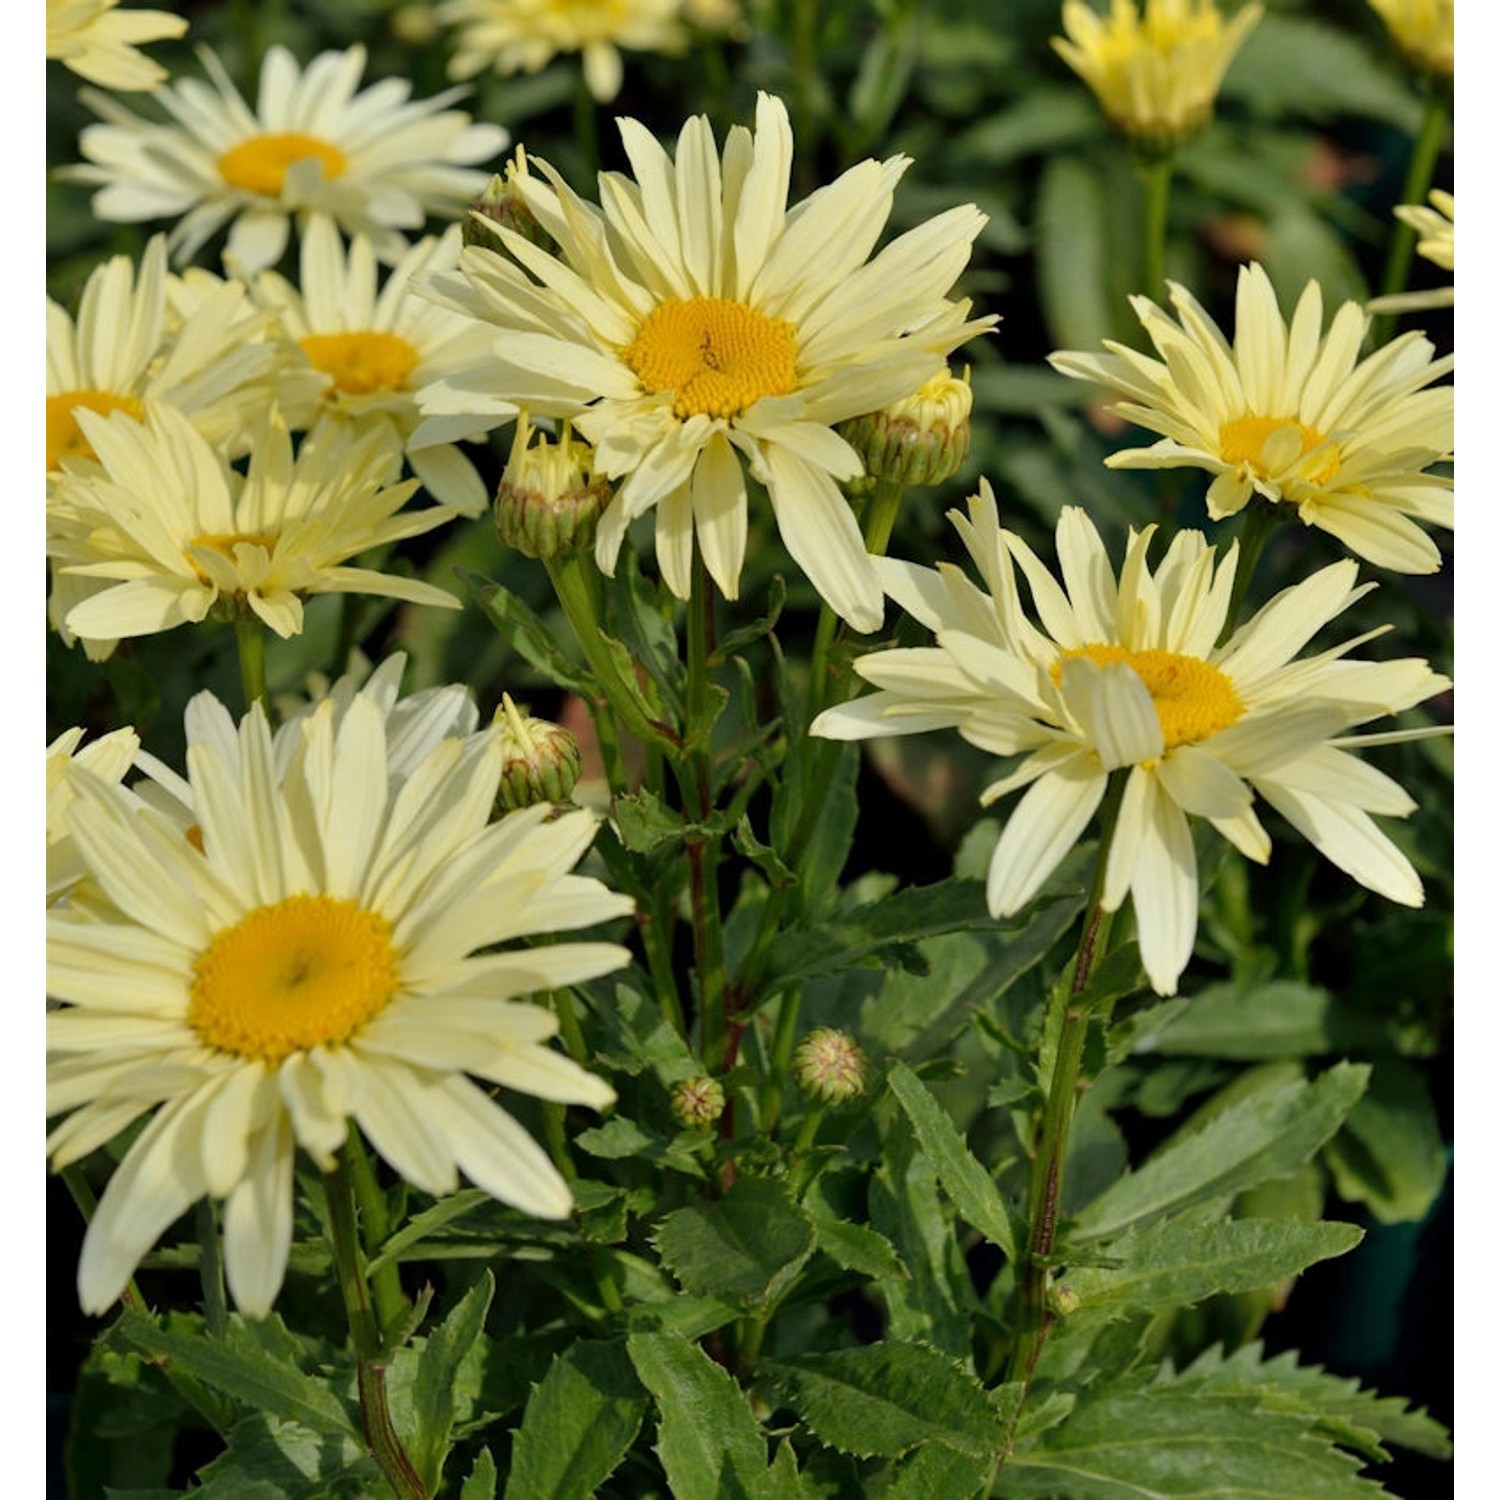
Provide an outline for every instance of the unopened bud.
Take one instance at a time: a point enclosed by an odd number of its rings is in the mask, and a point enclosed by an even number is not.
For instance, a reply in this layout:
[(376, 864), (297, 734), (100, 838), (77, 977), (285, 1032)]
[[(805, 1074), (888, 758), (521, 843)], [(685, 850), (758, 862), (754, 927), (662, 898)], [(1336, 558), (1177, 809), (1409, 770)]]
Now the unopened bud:
[(513, 231), (530, 242), (549, 252), (556, 251), (556, 243), (543, 228), (526, 202), (519, 183), (530, 176), (524, 148), (519, 148), (503, 174), (494, 174), (478, 200), (472, 203), (462, 223), (461, 234), (464, 245), (477, 245), (504, 254), (508, 252), (501, 237), (491, 226), (499, 226)]
[(1063, 1284), (1052, 1284), (1047, 1288), (1046, 1299), (1049, 1312), (1057, 1319), (1065, 1318), (1075, 1312), (1081, 1304), (1081, 1298), (1075, 1290)]
[(393, 36), (406, 47), (417, 48), (428, 46), (437, 38), (440, 28), (432, 5), (425, 4), (407, 4), (399, 7), (391, 14), (390, 25)]
[(837, 430), (859, 453), (865, 465), (865, 478), (850, 487), (856, 492), (872, 489), (876, 480), (909, 485), (935, 485), (955, 474), (969, 453), (971, 434), (972, 393), (966, 369), (961, 380), (946, 370), (909, 396), (885, 409), (843, 422)]
[(530, 716), (503, 693), (501, 706), (495, 715), (503, 754), (501, 777), (495, 805), (502, 813), (544, 802), (559, 803), (568, 800), (582, 770), (581, 749), (575, 737), (560, 725)]
[(672, 1090), (671, 1107), (674, 1117), (685, 1127), (702, 1127), (710, 1125), (720, 1117), (725, 1107), (725, 1093), (719, 1081), (703, 1074), (679, 1082)]
[(585, 442), (572, 437), (568, 422), (556, 442), (541, 433), (535, 445), (528, 445), (532, 431), (524, 413), (517, 420), (515, 441), (495, 499), (495, 524), (500, 541), (530, 557), (543, 559), (588, 549), (592, 544), (598, 516), (613, 495), (609, 480), (593, 473), (593, 448)]
[(867, 1068), (865, 1054), (847, 1033), (823, 1027), (811, 1033), (798, 1045), (793, 1058), (793, 1073), (802, 1090), (820, 1103), (831, 1104), (842, 1103), (864, 1092)]

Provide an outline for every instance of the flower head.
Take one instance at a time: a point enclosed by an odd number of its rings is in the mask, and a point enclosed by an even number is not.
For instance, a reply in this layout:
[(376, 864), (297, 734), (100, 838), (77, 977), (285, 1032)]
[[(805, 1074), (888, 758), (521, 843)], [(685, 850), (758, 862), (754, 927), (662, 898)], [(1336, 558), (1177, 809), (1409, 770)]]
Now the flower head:
[(138, 43), (183, 36), (188, 27), (187, 19), (157, 10), (115, 10), (120, 0), (46, 0), (46, 57), (61, 61), (74, 72), (104, 87), (127, 91), (156, 89), (166, 78), (166, 71), (137, 50)]
[(559, 54), (581, 53), (585, 81), (594, 99), (606, 104), (617, 96), (624, 76), (619, 48), (677, 55), (687, 46), (687, 34), (679, 17), (683, 0), (447, 0), (437, 8), (438, 20), (459, 28), (456, 48), (448, 70), (455, 79), (467, 79), (492, 66), (499, 75), (538, 71)]
[(302, 71), (287, 48), (268, 48), (262, 68), (257, 108), (250, 110), (211, 51), (198, 54), (214, 86), (184, 78), (155, 95), (172, 118), (168, 124), (145, 120), (105, 97), (86, 92), (84, 98), (106, 122), (85, 128), (80, 143), (89, 164), (69, 169), (73, 179), (103, 185), (92, 201), (95, 214), (106, 221), (139, 221), (181, 216), (169, 239), (176, 259), (188, 260), (221, 226), (230, 223), (226, 260), (246, 276), (274, 264), (286, 249), (290, 220), (319, 210), (331, 216), (347, 234), (368, 234), (379, 259), (393, 264), (409, 245), (405, 230), (419, 227), (429, 214), (453, 214), (483, 187), (487, 175), (473, 168), (505, 147), (507, 135), (498, 125), (472, 124), (465, 113), (446, 108), (462, 91), (450, 91), (425, 101), (409, 101), (410, 83), (392, 77), (356, 94), (366, 58), (363, 47), (324, 52)]
[(849, 1034), (830, 1028), (820, 1028), (808, 1034), (798, 1045), (793, 1056), (793, 1074), (800, 1087), (817, 1102), (824, 1104), (842, 1104), (865, 1090), (868, 1065), (864, 1052)]
[(245, 477), (230, 467), (174, 409), (165, 406), (138, 421), (81, 412), (84, 433), (98, 455), (98, 465), (63, 475), (48, 500), (48, 550), (57, 578), (85, 580), (91, 591), (58, 622), (78, 638), (113, 641), (203, 620), (218, 601), (248, 609), (283, 638), (301, 632), (304, 596), (329, 592), (370, 593), (444, 607), (458, 607), (451, 594), (418, 580), (348, 565), (349, 559), (380, 545), (429, 530), (455, 514), (443, 506), (403, 512), (416, 481), (396, 483), (397, 456), (383, 430), (352, 438), (341, 424), (324, 421), (293, 452), (286, 426), (274, 418), (265, 425)]
[(1422, 71), (1452, 79), (1455, 62), (1455, 0), (1369, 0), (1402, 51)]
[(505, 811), (540, 803), (562, 803), (568, 800), (582, 773), (582, 754), (577, 739), (564, 726), (532, 716), (524, 707), (518, 707), (507, 693), (502, 695), (502, 703), (493, 718), (503, 746), (502, 772), (497, 805)]
[(1432, 386), (1453, 369), (1452, 356), (1433, 361), (1433, 344), (1417, 332), (1403, 334), (1364, 359), (1358, 355), (1367, 324), (1365, 310), (1352, 301), (1341, 306), (1324, 337), (1319, 284), (1309, 282), (1287, 327), (1264, 269), (1253, 264), (1240, 271), (1232, 346), (1186, 289), (1169, 283), (1180, 324), (1144, 296), (1131, 301), (1161, 360), (1108, 341), (1109, 355), (1056, 352), (1050, 362), (1063, 373), (1109, 386), (1127, 398), (1115, 406), (1120, 415), (1163, 435), (1152, 447), (1114, 453), (1105, 462), (1121, 468), (1200, 468), (1214, 476), (1207, 495), (1208, 513), (1216, 521), (1241, 510), (1253, 494), (1296, 508), (1302, 522), (1332, 533), (1352, 551), (1378, 565), (1409, 573), (1435, 572), (1441, 565), (1439, 550), (1414, 521), (1453, 528), (1452, 481), (1424, 471), (1452, 457), (1453, 386)]
[(946, 353), (995, 320), (967, 320), (968, 304), (946, 300), (984, 218), (973, 206), (952, 209), (895, 239), (870, 260), (907, 159), (860, 163), (789, 211), (786, 207), (793, 139), (784, 105), (762, 93), (755, 131), (732, 129), (721, 156), (706, 117), (693, 118), (682, 129), (674, 159), (633, 119), (618, 122), (635, 175), (601, 174), (601, 209), (583, 203), (545, 162), (513, 179), (536, 218), (559, 247), (555, 256), (500, 225), (507, 256), (473, 245), (460, 256), (460, 272), (433, 278), (433, 294), (491, 326), (491, 352), (484, 362), (421, 393), (420, 404), (432, 416), (415, 441), (445, 439), (455, 421), (511, 419), (521, 406), (538, 415), (565, 417), (595, 446), (594, 471), (621, 482), (599, 525), (595, 558), (611, 574), (631, 521), (655, 509), (657, 552), (664, 578), (679, 597), (689, 597), (695, 534), (709, 573), (728, 598), (737, 596), (748, 526), (747, 471), (766, 486), (787, 549), (831, 607), (859, 630), (877, 628), (884, 604), (854, 515), (837, 485), (862, 473), (859, 457), (833, 426), (907, 396), (942, 369)]
[(530, 557), (545, 559), (588, 549), (594, 539), (598, 519), (614, 490), (606, 478), (595, 473), (594, 449), (574, 437), (566, 420), (556, 441), (543, 432), (535, 435), (524, 412), (517, 420), (510, 458), (497, 490), (495, 502), (495, 525), (500, 541)]
[[(1395, 207), (1394, 213), (1398, 220), (1416, 233), (1418, 254), (1442, 269), (1453, 272), (1455, 264), (1454, 221), (1454, 196), (1439, 189), (1428, 194), (1430, 206), (1401, 204)], [(1454, 306), (1454, 289), (1452, 284), (1445, 287), (1393, 294), (1372, 299), (1365, 307), (1371, 314), (1393, 314)]]
[(905, 485), (937, 485), (956, 473), (969, 453), (973, 397), (966, 370), (959, 380), (946, 369), (915, 392), (885, 408), (841, 424), (839, 432), (856, 448), (866, 472), (861, 487), (872, 489), (880, 479)]
[(1143, 8), (1133, 0), (1112, 0), (1108, 16), (1103, 18), (1083, 0), (1065, 0), (1061, 16), (1068, 39), (1053, 38), (1053, 46), (1066, 63), (1088, 84), (1112, 124), (1146, 148), (1168, 149), (1208, 121), (1224, 75), (1246, 35), (1261, 18), (1262, 5), (1247, 3), (1226, 23), (1214, 0), (1144, 0)]
[[(291, 426), (306, 426), (320, 411), (354, 426), (388, 423), (403, 446), (420, 421), (415, 390), (472, 360), (484, 340), (471, 321), (411, 293), (412, 278), (457, 264), (461, 231), (454, 225), (440, 238), (425, 238), (404, 253), (378, 290), (375, 253), (369, 238), (357, 234), (346, 250), (330, 218), (314, 214), (302, 238), (300, 290), (274, 271), (263, 272), (254, 282), (254, 296), (274, 315), (310, 370), (315, 395), (303, 408), (284, 409)], [(453, 444), (433, 445), (407, 455), (415, 474), (435, 498), (467, 515), (479, 515), (488, 503), (487, 490), (470, 460)]]
[(199, 837), (184, 837), (179, 821), (93, 778), (79, 778), (66, 822), (84, 864), (113, 906), (49, 913), (48, 990), (64, 1007), (49, 1015), (49, 1117), (61, 1116), (47, 1144), (55, 1168), (76, 1160), (154, 1110), (114, 1173), (86, 1236), (77, 1283), (85, 1310), (104, 1312), (161, 1232), (202, 1196), (222, 1197), (228, 1286), (243, 1312), (264, 1316), (281, 1286), (292, 1232), (292, 1173), (297, 1146), (328, 1171), (352, 1121), (410, 1185), (437, 1196), (454, 1191), (460, 1172), (499, 1200), (541, 1218), (566, 1215), (572, 1197), (546, 1154), (480, 1083), (599, 1108), (614, 1098), (609, 1086), (544, 1045), (558, 1025), (552, 1013), (519, 997), (612, 972), (629, 961), (627, 949), (595, 941), (516, 946), (531, 935), (580, 929), (628, 913), (630, 902), (571, 870), (594, 837), (593, 817), (538, 808), (488, 822), (501, 767), (496, 734), (438, 740), (400, 776), (390, 770), (389, 713), (361, 692), (339, 712), (327, 701), (275, 744), (258, 705), (237, 726), (209, 694), (195, 700), (186, 778)]
[(130, 770), (139, 749), (139, 738), (132, 728), (117, 729), (79, 748), (86, 731), (78, 726), (62, 733), (46, 749), (46, 824), (47, 906), (69, 899), (87, 875), (66, 825), (65, 814), (74, 801), (76, 780), (81, 775), (93, 776), (110, 785), (118, 784)]
[[(1252, 806), (1258, 794), (1354, 880), (1402, 904), (1420, 905), (1423, 891), (1414, 869), (1368, 815), (1405, 816), (1416, 805), (1396, 783), (1350, 753), (1349, 728), (1406, 709), (1450, 685), (1418, 659), (1379, 662), (1347, 659), (1362, 637), (1304, 659), (1297, 655), (1313, 636), (1372, 586), (1357, 587), (1353, 561), (1335, 563), (1276, 596), (1220, 646), (1237, 563), (1237, 543), (1221, 561), (1199, 531), (1180, 531), (1155, 569), (1147, 560), (1154, 527), (1132, 534), (1118, 576), (1085, 512), (1066, 506), (1056, 528), (1062, 586), (1021, 539), (1002, 529), (987, 485), (963, 514), (949, 513), (985, 583), (980, 589), (953, 565), (933, 570), (889, 559), (876, 562), (889, 593), (936, 638), (933, 646), (870, 653), (854, 665), (880, 691), (819, 715), (813, 733), (845, 740), (952, 727), (983, 750), (1024, 759), (983, 793), (986, 804), (1028, 787), (1006, 822), (988, 870), (987, 901), (995, 916), (1014, 914), (1030, 900), (1094, 818), (1112, 772), (1125, 772), (1123, 796), (1105, 870), (1102, 901), (1112, 911), (1131, 895), (1144, 967), (1158, 993), (1172, 993), (1193, 949), (1199, 894), (1190, 818), (1204, 818), (1249, 859), (1265, 863), (1271, 843)], [(1013, 570), (1018, 564), (1029, 585), (1039, 629), (1023, 609)]]

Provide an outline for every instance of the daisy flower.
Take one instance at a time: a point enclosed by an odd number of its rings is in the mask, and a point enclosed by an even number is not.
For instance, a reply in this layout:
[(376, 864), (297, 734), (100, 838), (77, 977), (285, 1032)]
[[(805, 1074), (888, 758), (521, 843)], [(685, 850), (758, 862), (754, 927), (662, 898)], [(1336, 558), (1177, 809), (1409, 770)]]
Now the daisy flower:
[(120, 0), (46, 0), (46, 57), (61, 61), (74, 72), (102, 86), (120, 90), (154, 90), (167, 78), (167, 71), (138, 51), (135, 44), (182, 36), (188, 28), (187, 19), (156, 10), (115, 11)]
[(330, 592), (369, 593), (456, 609), (459, 601), (427, 582), (348, 565), (348, 559), (387, 543), (427, 531), (454, 516), (447, 507), (401, 511), (417, 482), (395, 482), (398, 460), (383, 430), (352, 437), (340, 424), (321, 422), (294, 453), (285, 424), (275, 417), (266, 423), (245, 477), (239, 474), (171, 407), (148, 413), (144, 422), (80, 412), (85, 435), (98, 455), (98, 465), (63, 474), (49, 499), (48, 550), (58, 579), (83, 579), (95, 591), (69, 608), (60, 625), (84, 640), (113, 641), (203, 620), (218, 601), (249, 609), (282, 638), (301, 631), (305, 595)]
[(600, 209), (579, 200), (547, 164), (512, 174), (511, 184), (558, 248), (553, 255), (504, 225), (493, 225), (509, 256), (475, 245), (463, 250), (459, 271), (432, 277), (432, 294), (490, 327), (487, 359), (418, 394), (428, 418), (414, 441), (444, 441), (479, 414), (494, 424), (524, 407), (535, 415), (567, 418), (595, 446), (594, 469), (620, 485), (599, 523), (595, 558), (612, 575), (629, 523), (655, 508), (657, 553), (664, 579), (680, 598), (690, 595), (694, 535), (709, 573), (727, 597), (736, 598), (749, 521), (745, 471), (765, 485), (787, 550), (830, 606), (859, 631), (878, 628), (884, 603), (858, 525), (838, 483), (862, 474), (860, 458), (833, 426), (906, 397), (943, 370), (946, 353), (996, 320), (967, 320), (969, 305), (946, 300), (985, 218), (973, 205), (955, 208), (896, 238), (871, 260), (907, 158), (862, 162), (788, 211), (786, 204), (793, 141), (784, 105), (762, 93), (754, 132), (736, 126), (719, 154), (706, 117), (687, 121), (673, 159), (637, 121), (618, 122), (634, 175), (600, 174)]
[(1215, 476), (1207, 494), (1208, 514), (1215, 520), (1237, 513), (1254, 494), (1295, 509), (1303, 522), (1329, 532), (1362, 558), (1403, 573), (1429, 573), (1441, 567), (1440, 553), (1414, 521), (1453, 528), (1452, 480), (1423, 471), (1452, 457), (1454, 396), (1451, 384), (1429, 388), (1453, 369), (1452, 356), (1433, 361), (1433, 344), (1416, 331), (1399, 336), (1363, 360), (1358, 356), (1367, 325), (1366, 311), (1354, 302), (1344, 303), (1323, 336), (1321, 289), (1309, 281), (1287, 327), (1263, 267), (1242, 267), (1237, 289), (1235, 341), (1231, 345), (1187, 290), (1168, 283), (1180, 325), (1144, 296), (1130, 299), (1161, 360), (1106, 340), (1107, 356), (1064, 351), (1049, 356), (1053, 366), (1065, 374), (1111, 387), (1127, 398), (1114, 407), (1121, 416), (1163, 435), (1152, 447), (1116, 452), (1105, 463), (1118, 468), (1200, 468)]
[[(357, 234), (346, 250), (330, 218), (314, 214), (302, 238), (300, 290), (275, 272), (263, 272), (253, 284), (256, 301), (275, 314), (287, 337), (297, 346), (313, 378), (313, 398), (303, 409), (284, 408), (291, 425), (306, 426), (320, 410), (355, 425), (389, 422), (403, 447), (420, 420), (414, 391), (479, 357), (486, 339), (472, 321), (411, 293), (412, 277), (457, 265), (462, 233), (456, 224), (440, 238), (425, 238), (404, 254), (378, 290), (375, 253), (369, 238)], [(473, 464), (454, 446), (446, 443), (407, 454), (414, 472), (436, 499), (472, 517), (483, 511), (490, 497)]]
[[(1394, 213), (1398, 220), (1417, 234), (1416, 252), (1440, 268), (1453, 273), (1455, 267), (1454, 196), (1449, 193), (1434, 189), (1429, 195), (1429, 206), (1404, 204), (1395, 206)], [(1370, 313), (1400, 313), (1454, 306), (1454, 286), (1449, 286), (1429, 290), (1394, 294), (1373, 299), (1365, 305)]]
[(1455, 0), (1369, 0), (1403, 53), (1424, 71), (1452, 79), (1455, 63)]
[(624, 75), (619, 48), (678, 55), (689, 40), (680, 20), (681, 0), (447, 0), (436, 9), (437, 21), (458, 27), (457, 46), (449, 66), (450, 77), (465, 80), (492, 66), (498, 74), (536, 73), (560, 53), (581, 53), (584, 78), (592, 96), (603, 104), (616, 98)]
[(1213, 0), (1145, 0), (1143, 9), (1135, 0), (1112, 0), (1107, 18), (1082, 0), (1065, 0), (1061, 19), (1068, 38), (1053, 38), (1052, 45), (1069, 67), (1085, 81), (1113, 126), (1143, 143), (1167, 146), (1200, 128), (1210, 116), (1224, 75), (1244, 39), (1264, 13), (1260, 3), (1245, 4), (1227, 24)]
[(400, 778), (389, 771), (388, 714), (361, 693), (339, 714), (326, 702), (277, 745), (258, 704), (235, 728), (211, 701), (197, 710), (213, 727), (190, 744), (186, 768), (198, 836), (97, 779), (79, 777), (66, 823), (87, 869), (114, 907), (48, 914), (48, 992), (64, 1005), (49, 1015), (48, 1118), (60, 1117), (47, 1142), (54, 1169), (76, 1160), (152, 1113), (112, 1176), (84, 1242), (77, 1283), (85, 1311), (105, 1312), (156, 1239), (197, 1199), (221, 1197), (228, 1286), (243, 1313), (264, 1317), (281, 1287), (292, 1233), (292, 1175), (298, 1145), (327, 1172), (352, 1123), (413, 1187), (438, 1196), (455, 1191), (461, 1174), (499, 1200), (539, 1218), (567, 1215), (572, 1196), (546, 1154), (482, 1084), (601, 1109), (614, 1099), (608, 1085), (543, 1044), (558, 1028), (554, 1015), (519, 998), (622, 968), (629, 951), (608, 942), (516, 946), (531, 935), (581, 929), (629, 913), (631, 902), (571, 870), (595, 835), (593, 815), (532, 808), (490, 824), (502, 757), (497, 734), (439, 740)]
[(424, 101), (409, 101), (410, 82), (390, 77), (356, 94), (366, 55), (362, 46), (322, 53), (302, 71), (288, 49), (278, 45), (268, 49), (262, 66), (257, 108), (250, 110), (211, 51), (198, 52), (214, 87), (188, 78), (162, 88), (156, 96), (172, 119), (167, 123), (150, 122), (91, 90), (81, 96), (107, 122), (84, 129), (80, 144), (89, 164), (65, 170), (73, 180), (102, 184), (92, 208), (102, 220), (131, 222), (181, 216), (169, 239), (175, 258), (188, 261), (219, 228), (230, 223), (225, 259), (239, 273), (250, 275), (279, 261), (287, 243), (290, 219), (318, 211), (330, 214), (347, 234), (368, 234), (380, 259), (393, 264), (408, 246), (405, 230), (420, 229), (429, 214), (456, 214), (488, 181), (472, 164), (489, 160), (507, 144), (506, 131), (445, 107), (463, 93), (455, 89)]
[[(1272, 846), (1252, 804), (1261, 796), (1328, 859), (1364, 886), (1406, 906), (1422, 904), (1420, 879), (1369, 815), (1405, 816), (1416, 804), (1396, 783), (1349, 752), (1361, 742), (1348, 729), (1421, 702), (1451, 685), (1420, 660), (1356, 661), (1347, 657), (1363, 636), (1303, 659), (1298, 655), (1314, 635), (1374, 585), (1356, 586), (1357, 564), (1344, 559), (1279, 594), (1219, 647), (1236, 571), (1237, 543), (1221, 561), (1199, 531), (1180, 531), (1154, 570), (1146, 557), (1155, 528), (1132, 533), (1118, 578), (1092, 523), (1080, 508), (1064, 507), (1055, 534), (1062, 586), (1019, 537), (1001, 529), (992, 493), (985, 484), (965, 515), (949, 513), (984, 581), (982, 589), (952, 564), (934, 570), (886, 558), (875, 561), (886, 590), (936, 638), (934, 646), (868, 653), (854, 667), (880, 691), (820, 714), (811, 732), (834, 739), (856, 739), (953, 727), (978, 747), (1022, 762), (983, 793), (984, 804), (1028, 787), (1006, 822), (989, 867), (986, 897), (993, 915), (1012, 915), (1032, 899), (1094, 817), (1113, 771), (1127, 774), (1105, 870), (1101, 903), (1111, 912), (1132, 898), (1143, 965), (1157, 993), (1172, 994), (1193, 949), (1200, 893), (1189, 818), (1204, 818), (1250, 860), (1266, 863)], [(1023, 611), (1014, 566), (1026, 576), (1038, 625)], [(1366, 744), (1407, 737), (1399, 732), (1368, 737)]]
[(59, 304), (48, 298), (46, 420), (48, 484), (56, 479), (67, 460), (95, 456), (77, 420), (79, 410), (103, 414), (122, 411), (138, 419), (157, 406), (169, 405), (186, 415), (204, 438), (234, 458), (247, 451), (256, 418), (281, 389), (280, 377), (292, 353), (268, 337), (273, 320), (251, 303), (243, 285), (198, 272), (191, 308), (176, 305), (176, 279), (168, 273), (165, 237), (157, 234), (148, 243), (138, 270), (127, 256), (115, 256), (91, 272), (82, 294), (76, 320)]
[(46, 853), (47, 903), (49, 907), (70, 897), (85, 877), (86, 873), (65, 823), (65, 814), (74, 801), (76, 779), (81, 775), (93, 776), (110, 785), (119, 784), (130, 769), (139, 749), (139, 738), (132, 728), (117, 729), (79, 748), (86, 731), (78, 726), (63, 732), (46, 749)]

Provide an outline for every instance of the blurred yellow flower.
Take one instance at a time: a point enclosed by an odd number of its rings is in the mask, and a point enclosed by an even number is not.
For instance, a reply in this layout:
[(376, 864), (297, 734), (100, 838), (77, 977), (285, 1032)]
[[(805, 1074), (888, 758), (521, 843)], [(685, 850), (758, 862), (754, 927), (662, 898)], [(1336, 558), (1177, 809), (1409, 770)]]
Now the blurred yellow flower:
[(167, 78), (166, 70), (139, 52), (134, 44), (182, 36), (188, 28), (187, 19), (156, 10), (115, 11), (120, 0), (46, 0), (46, 57), (58, 60), (77, 74), (104, 87), (125, 91), (154, 90)]
[(1207, 122), (1223, 77), (1238, 48), (1263, 13), (1260, 3), (1245, 4), (1227, 24), (1213, 0), (1145, 0), (1144, 13), (1133, 0), (1112, 0), (1108, 17), (1101, 16), (1082, 0), (1065, 0), (1061, 17), (1068, 39), (1053, 38), (1053, 46), (1064, 60), (1091, 88), (1112, 125), (1138, 141), (1164, 148)]
[(1425, 71), (1451, 78), (1454, 71), (1454, 0), (1369, 0), (1370, 5), (1381, 17), (1397, 44), (1412, 62)]
[[(1455, 265), (1454, 234), (1454, 195), (1435, 189), (1429, 196), (1431, 207), (1405, 204), (1395, 206), (1395, 217), (1417, 233), (1417, 253), (1439, 267), (1452, 273)], [(1399, 293), (1373, 299), (1367, 305), (1367, 311), (1376, 314), (1394, 314), (1453, 306), (1455, 293), (1453, 285), (1426, 290)]]

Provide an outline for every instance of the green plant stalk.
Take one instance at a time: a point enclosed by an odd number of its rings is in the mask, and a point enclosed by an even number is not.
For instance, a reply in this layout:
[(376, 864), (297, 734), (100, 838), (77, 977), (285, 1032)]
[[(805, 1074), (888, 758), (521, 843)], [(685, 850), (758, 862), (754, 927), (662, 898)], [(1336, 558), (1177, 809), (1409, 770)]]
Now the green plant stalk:
[(1257, 494), (1252, 496), (1245, 509), (1243, 526), (1240, 535), (1235, 577), (1223, 627), (1217, 644), (1221, 645), (1230, 638), (1237, 626), (1252, 579), (1267, 541), (1280, 519), (1277, 507), (1280, 502), (1273, 502)]
[(591, 93), (582, 66), (581, 57), (573, 98), (573, 133), (580, 157), (582, 182), (591, 183), (597, 176), (600, 158), (597, 113), (598, 105)]
[(265, 655), (265, 627), (259, 618), (244, 605), (237, 610), (234, 618), (237, 652), (246, 712), (259, 700), (268, 712)]
[(637, 929), (641, 935), (660, 1013), (682, 1040), (687, 1040), (687, 1027), (676, 978), (668, 936), (671, 923), (663, 890), (653, 888), (650, 912), (637, 912)]
[[(1437, 162), (1448, 131), (1448, 109), (1433, 88), (1428, 95), (1422, 120), (1415, 138), (1400, 201), (1404, 204), (1420, 206), (1426, 204)], [(1405, 290), (1418, 234), (1416, 229), (1398, 220), (1391, 236), (1380, 288), (1380, 296), (1393, 295)], [(1394, 330), (1397, 315), (1387, 313), (1375, 317), (1370, 330), (1371, 348), (1379, 348), (1388, 340)]]
[[(761, 1110), (762, 1130), (767, 1137), (775, 1136), (796, 1045), (801, 996), (801, 989), (792, 989), (782, 996), (771, 1048), (771, 1070), (764, 1089)], [(805, 1149), (805, 1144), (800, 1136), (794, 1151)], [(808, 1118), (821, 1111), (814, 1109)]]
[(358, 1236), (350, 1152), (347, 1146), (341, 1150), (334, 1169), (324, 1175), (335, 1263), (355, 1354), (361, 1417), (367, 1447), (399, 1500), (429, 1500), (428, 1490), (413, 1467), (392, 1426), (387, 1395), (381, 1334), (371, 1303)]
[[(391, 1232), (389, 1209), (386, 1197), (378, 1182), (373, 1165), (357, 1132), (350, 1131), (347, 1139), (354, 1189), (368, 1244), (375, 1246), (382, 1244)], [(394, 1259), (381, 1265), (369, 1278), (382, 1337), (404, 1314), (407, 1304), (400, 1282), (398, 1263)]]
[(203, 1291), (205, 1321), (209, 1334), (215, 1338), (222, 1338), (227, 1328), (227, 1307), (224, 1278), (224, 1268), (218, 1224), (212, 1200), (205, 1196), (195, 1204), (195, 1228), (200, 1249), (199, 1271)]
[[(1063, 1016), (1043, 1113), (1041, 1134), (1028, 1179), (1028, 1235), (1019, 1271), (1020, 1319), (1006, 1374), (1006, 1381), (1022, 1381), (1028, 1391), (1035, 1366), (1052, 1325), (1047, 1296), (1069, 1138), (1079, 1091), (1079, 1076), (1091, 1009), (1080, 1001), (1096, 961), (1106, 954), (1113, 914), (1103, 909), (1101, 896), (1125, 782), (1123, 772), (1113, 773), (1101, 816), (1101, 836), (1084, 924), (1072, 972), (1062, 996)], [(1014, 1419), (1006, 1430), (1007, 1447), (1014, 1432)]]
[(1154, 300), (1160, 300), (1165, 277), (1165, 262), (1169, 208), (1174, 161), (1171, 153), (1138, 161), (1137, 171), (1142, 191), (1142, 292)]

